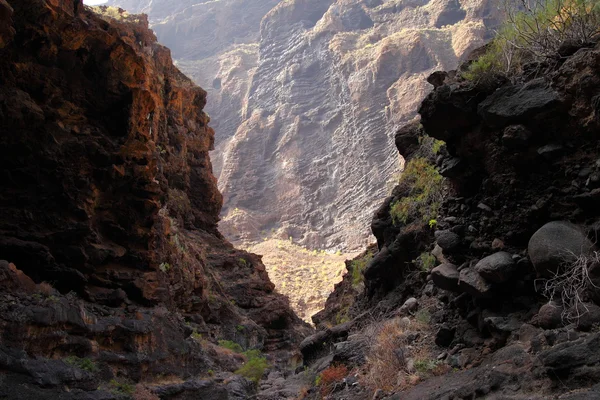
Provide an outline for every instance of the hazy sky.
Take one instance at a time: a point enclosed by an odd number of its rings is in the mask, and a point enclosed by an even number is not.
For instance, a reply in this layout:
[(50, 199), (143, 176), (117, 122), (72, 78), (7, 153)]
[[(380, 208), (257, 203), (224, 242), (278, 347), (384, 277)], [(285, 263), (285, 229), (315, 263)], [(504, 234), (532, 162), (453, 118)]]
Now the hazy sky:
[(89, 5), (96, 5), (105, 3), (108, 0), (83, 0), (84, 4)]

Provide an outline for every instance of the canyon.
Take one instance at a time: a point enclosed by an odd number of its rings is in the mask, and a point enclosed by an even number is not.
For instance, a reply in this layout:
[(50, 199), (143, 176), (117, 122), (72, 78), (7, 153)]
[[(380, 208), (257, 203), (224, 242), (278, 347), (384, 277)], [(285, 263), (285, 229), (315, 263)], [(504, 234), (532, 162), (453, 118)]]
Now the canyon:
[(416, 116), (419, 103), (432, 87), (424, 79), (434, 71), (453, 69), (472, 50), (482, 45), (497, 25), (500, 14), (496, 3), (488, 0), (448, 1), (443, 0), (391, 1), (368, 0), (220, 1), (183, 1), (172, 7), (170, 1), (150, 0), (110, 0), (109, 4), (149, 15), (151, 26), (162, 43), (171, 49), (179, 68), (209, 92), (209, 110), (217, 136), (212, 158), (224, 202), (220, 230), (234, 244), (256, 243), (266, 237), (287, 240), (290, 236), (297, 243), (310, 249), (325, 250), (359, 251), (370, 242), (368, 226), (372, 214), (393, 186), (394, 174), (400, 170), (401, 160), (393, 149), (393, 131)]
[[(191, 17), (190, 6), (227, 7), (242, 3), (224, 0), (162, 5), (159, 17), (134, 14), (114, 7), (87, 8), (80, 0), (0, 0), (0, 384), (0, 397), (10, 399), (156, 400), (161, 399), (258, 400), (471, 399), (594, 399), (600, 397), (600, 252), (596, 244), (600, 229), (600, 72), (600, 38), (560, 44), (556, 56), (526, 62), (510, 74), (489, 69), (474, 78), (473, 71), (493, 46), (476, 48), (488, 35), (484, 28), (498, 22), (473, 11), (493, 12), (485, 2), (365, 1), (254, 3), (261, 30), (237, 34), (234, 45), (259, 47), (249, 86), (248, 108), (263, 104), (239, 126), (255, 127), (245, 132), (250, 149), (245, 154), (237, 130), (224, 145), (220, 176), (227, 170), (243, 181), (256, 167), (256, 186), (269, 175), (252, 154), (258, 145), (262, 154), (288, 154), (295, 168), (323, 149), (305, 148), (320, 130), (320, 113), (310, 113), (307, 94), (314, 94), (324, 108), (337, 98), (324, 75), (319, 87), (296, 86), (336, 69), (332, 55), (350, 51), (343, 65), (397, 57), (379, 67), (423, 61), (421, 54), (454, 53), (454, 66), (443, 72), (426, 63), (416, 70), (413, 92), (383, 92), (409, 108), (396, 125), (389, 149), (377, 131), (339, 139), (351, 160), (364, 141), (380, 148), (362, 178), (394, 173), (387, 160), (402, 157), (404, 169), (384, 200), (370, 199), (376, 209), (367, 219), (376, 242), (359, 248), (363, 253), (345, 263), (346, 274), (327, 277), (339, 281), (311, 326), (302, 321), (272, 282), (260, 256), (235, 248), (219, 230), (234, 226), (219, 221), (227, 190), (220, 194), (210, 155), (219, 145), (212, 118), (204, 111), (208, 94), (178, 69), (149, 26), (168, 25), (174, 11)], [(347, 23), (361, 31), (377, 27), (374, 16), (392, 7), (404, 20), (385, 20), (408, 28), (416, 15), (442, 23), (433, 32), (473, 28), (452, 23), (477, 14), (481, 21), (468, 44), (460, 58), (448, 42), (395, 46), (383, 38), (367, 48), (370, 56), (355, 54), (361, 35), (338, 35)], [(300, 262), (327, 263), (325, 255), (345, 258), (332, 250), (353, 240), (341, 230), (301, 226), (291, 218), (260, 226), (274, 231), (239, 240), (266, 254), (272, 246)], [(351, 88), (353, 103), (330, 122), (341, 135), (348, 111), (368, 118), (362, 129), (380, 124), (354, 107), (372, 96), (384, 96), (373, 87), (391, 71), (367, 64), (374, 81)], [(310, 286), (326, 291), (311, 278), (330, 271), (316, 269), (296, 282), (286, 271), (272, 270), (298, 293)], [(214, 57), (231, 43), (229, 34), (206, 37), (210, 45), (191, 64)], [(270, 180), (291, 211), (293, 190), (283, 181)], [(290, 80), (277, 81), (274, 65), (294, 65)], [(240, 191), (234, 198), (251, 198), (264, 207), (268, 193)], [(295, 130), (282, 142), (277, 132), (296, 114)], [(248, 203), (232, 201), (234, 213), (249, 214)], [(312, 184), (324, 185), (327, 158)], [(296, 41), (283, 49), (267, 49), (283, 38)], [(288, 89), (300, 103), (279, 103)], [(160, 5), (151, 0), (133, 3), (149, 8)], [(295, 63), (279, 63), (273, 57), (286, 56)], [(234, 157), (241, 173), (228, 168)], [(213, 91), (225, 85), (213, 79)], [(309, 250), (297, 244), (330, 250)], [(277, 41), (262, 41), (277, 33)], [(284, 153), (294, 143), (296, 152)]]

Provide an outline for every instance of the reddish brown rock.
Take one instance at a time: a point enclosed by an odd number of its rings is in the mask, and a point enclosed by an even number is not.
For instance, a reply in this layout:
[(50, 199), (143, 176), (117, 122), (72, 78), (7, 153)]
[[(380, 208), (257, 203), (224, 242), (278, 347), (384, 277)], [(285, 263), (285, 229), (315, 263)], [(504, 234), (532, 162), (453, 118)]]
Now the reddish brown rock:
[[(0, 0), (0, 198), (0, 256), (9, 262), (0, 265), (0, 336), (7, 339), (0, 344), (1, 368), (33, 385), (55, 388), (53, 394), (23, 393), (21, 398), (87, 398), (77, 391), (66, 397), (56, 394), (66, 387), (92, 392), (117, 376), (130, 382), (153, 381), (158, 375), (182, 377), (206, 375), (208, 370), (232, 371), (241, 363), (213, 352), (219, 339), (237, 341), (244, 349), (287, 350), (309, 329), (293, 313), (286, 298), (276, 293), (258, 256), (234, 249), (216, 230), (222, 201), (208, 156), (215, 136), (205, 112), (206, 94), (173, 66), (169, 50), (158, 44), (144, 17), (106, 10), (106, 15), (96, 14), (77, 0)], [(74, 355), (93, 361), (99, 370), (84, 372), (61, 360)], [(10, 385), (0, 390), (0, 397), (13, 396)]]

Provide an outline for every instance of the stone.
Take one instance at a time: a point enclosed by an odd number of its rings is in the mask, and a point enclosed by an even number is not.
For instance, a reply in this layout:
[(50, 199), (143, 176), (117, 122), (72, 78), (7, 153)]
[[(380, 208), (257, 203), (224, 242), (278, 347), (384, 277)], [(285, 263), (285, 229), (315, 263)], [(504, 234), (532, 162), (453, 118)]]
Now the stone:
[(562, 316), (564, 308), (558, 304), (554, 302), (550, 302), (543, 305), (538, 312), (537, 317), (537, 325), (545, 329), (553, 329), (557, 328), (563, 324), (563, 320)]
[(573, 262), (579, 255), (586, 255), (595, 249), (593, 244), (579, 227), (569, 222), (563, 221), (554, 221), (546, 224), (533, 234), (528, 243), (528, 249), (529, 257), (533, 265), (537, 272), (544, 276), (551, 276), (558, 271), (560, 266), (566, 263)]
[(540, 113), (546, 112), (559, 105), (559, 96), (550, 86), (544, 78), (538, 78), (521, 85), (508, 85), (497, 90), (480, 104), (478, 108), (478, 112), (487, 124), (494, 127), (499, 127), (517, 123), (528, 120), (533, 116)]
[(448, 263), (444, 263), (434, 268), (431, 272), (432, 279), (435, 284), (440, 288), (445, 290), (456, 291), (458, 290), (459, 273), (457, 267), (453, 264)]
[(502, 141), (503, 145), (508, 148), (517, 150), (522, 149), (527, 145), (532, 135), (531, 131), (528, 130), (525, 126), (521, 125), (512, 125), (505, 128), (503, 132)]
[(460, 237), (455, 233), (449, 230), (439, 230), (434, 233), (437, 244), (445, 251), (451, 251), (455, 249), (460, 245), (461, 241)]
[(465, 268), (460, 271), (459, 280), (459, 290), (471, 295), (476, 298), (482, 298), (489, 297), (491, 289), (490, 284), (485, 281), (473, 268)]
[(419, 304), (417, 299), (413, 297), (412, 297), (408, 299), (407, 299), (401, 307), (400, 310), (401, 313), (411, 313), (415, 312), (418, 308)]
[(514, 318), (494, 317), (488, 317), (484, 319), (485, 325), (492, 330), (509, 333), (515, 332), (519, 330), (524, 323), (518, 319)]
[(510, 253), (504, 252), (497, 252), (481, 260), (475, 265), (474, 269), (486, 280), (493, 283), (503, 283), (509, 280), (516, 270), (516, 264)]
[(600, 324), (600, 306), (592, 303), (582, 303), (577, 306), (577, 308), (573, 307), (574, 308), (569, 309), (569, 314), (576, 322), (578, 330), (588, 331), (595, 327), (598, 327)]
[(492, 208), (487, 205), (483, 203), (479, 203), (477, 206), (477, 208), (483, 211), (490, 212), (492, 212)]
[(431, 254), (435, 256), (439, 263), (446, 263), (448, 262), (446, 258), (443, 253), (443, 250), (437, 243), (434, 248), (431, 252)]
[(558, 144), (549, 144), (538, 148), (537, 153), (541, 156), (549, 160), (561, 154), (564, 148), (562, 145)]
[(495, 238), (492, 242), (492, 249), (496, 250), (500, 250), (504, 248), (505, 246), (504, 242), (500, 239), (499, 238)]
[(455, 335), (455, 331), (456, 331), (454, 327), (450, 327), (446, 325), (442, 325), (439, 329), (436, 334), (435, 341), (436, 345), (446, 348), (449, 347), (453, 340)]

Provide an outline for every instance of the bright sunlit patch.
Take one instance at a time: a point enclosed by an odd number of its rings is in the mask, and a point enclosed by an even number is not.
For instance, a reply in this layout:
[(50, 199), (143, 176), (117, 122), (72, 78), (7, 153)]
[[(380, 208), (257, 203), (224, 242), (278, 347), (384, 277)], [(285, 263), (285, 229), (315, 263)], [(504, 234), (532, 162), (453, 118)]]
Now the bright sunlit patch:
[(104, 4), (108, 1), (106, 0), (84, 0), (83, 3), (87, 5), (97, 5)]

